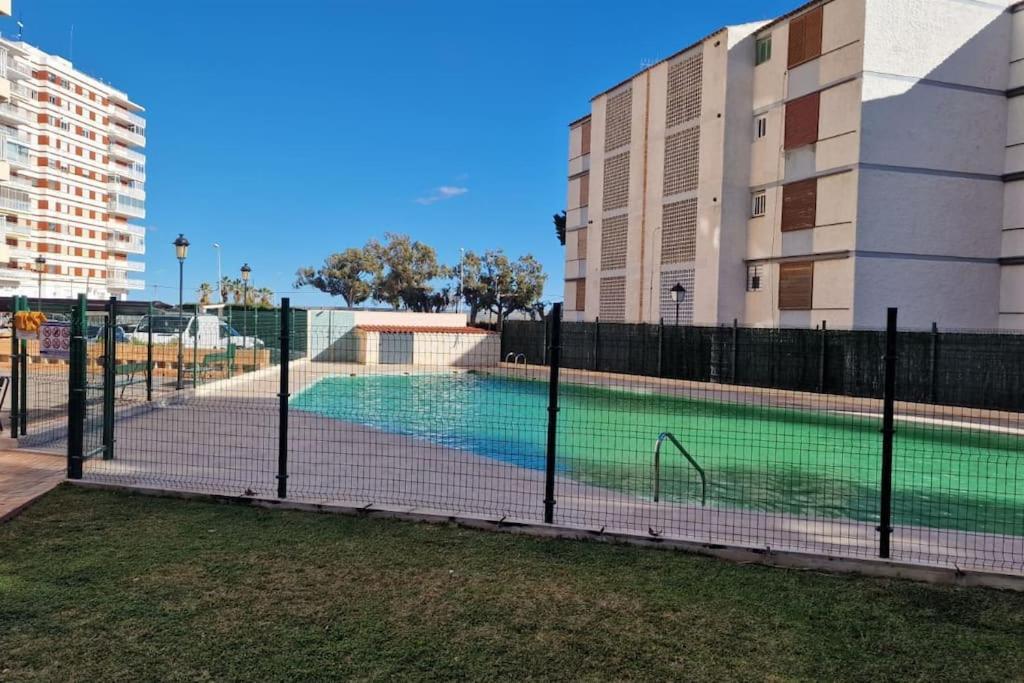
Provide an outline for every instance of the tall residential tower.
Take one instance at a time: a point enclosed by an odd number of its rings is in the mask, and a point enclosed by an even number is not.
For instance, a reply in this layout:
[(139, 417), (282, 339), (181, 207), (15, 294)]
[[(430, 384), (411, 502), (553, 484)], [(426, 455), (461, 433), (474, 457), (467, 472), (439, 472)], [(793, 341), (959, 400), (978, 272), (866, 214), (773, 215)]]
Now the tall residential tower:
[(137, 275), (145, 265), (128, 257), (144, 253), (144, 228), (130, 221), (145, 218), (145, 159), (140, 150), (145, 146), (145, 123), (140, 114), (142, 108), (120, 91), (77, 70), (67, 61), (19, 41), (0, 40), (0, 215), (4, 238), (0, 243), (0, 295), (38, 295), (41, 281), (43, 297), (70, 297), (87, 292), (91, 298), (125, 297), (130, 290), (144, 287)]

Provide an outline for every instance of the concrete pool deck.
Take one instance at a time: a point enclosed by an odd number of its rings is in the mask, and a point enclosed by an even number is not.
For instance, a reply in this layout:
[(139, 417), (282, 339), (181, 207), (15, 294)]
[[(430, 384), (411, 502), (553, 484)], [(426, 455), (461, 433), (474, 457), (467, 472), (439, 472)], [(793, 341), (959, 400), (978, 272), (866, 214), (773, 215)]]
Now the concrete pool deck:
[[(540, 523), (543, 517), (544, 473), (414, 438), (296, 410), (290, 411), (288, 499), (294, 502), (350, 508), (387, 507), (413, 513), (441, 513), (494, 522), (503, 519)], [(171, 396), (116, 421), (117, 455), (111, 462), (92, 457), (86, 464), (86, 481), (120, 486), (272, 499), (276, 492), (277, 452), (277, 368), (215, 382)], [(556, 480), (555, 522), (559, 525), (657, 539), (866, 559), (877, 557), (878, 534), (872, 523), (826, 517), (811, 518), (749, 509), (703, 507), (691, 504), (657, 503), (559, 476)], [(898, 526), (892, 536), (892, 560), (961, 569), (1024, 574), (1024, 537)], [(432, 368), (380, 367), (301, 361), (292, 363), (289, 389), (294, 394), (326, 377), (430, 372)], [(523, 376), (522, 365), (515, 371), (503, 367), (485, 371), (504, 376)], [(857, 399), (838, 398), (846, 409), (864, 408)], [(793, 403), (792, 392), (771, 391), (772, 395)], [(438, 429), (445, 433), (444, 411), (438, 410)], [(711, 399), (706, 384), (695, 397)], [(670, 390), (690, 391), (689, 386)]]

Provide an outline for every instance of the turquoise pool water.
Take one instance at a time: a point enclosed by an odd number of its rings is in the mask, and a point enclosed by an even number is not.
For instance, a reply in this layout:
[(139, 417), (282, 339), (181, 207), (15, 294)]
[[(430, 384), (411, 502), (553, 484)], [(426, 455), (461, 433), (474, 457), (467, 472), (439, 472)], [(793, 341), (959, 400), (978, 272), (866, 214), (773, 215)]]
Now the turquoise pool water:
[[(561, 388), (558, 439), (558, 471), (565, 477), (643, 497), (651, 496), (653, 444), (661, 431), (674, 432), (705, 468), (709, 482), (709, 504), (872, 521), (877, 519), (881, 440), (878, 419), (661, 396), (564, 384)], [(292, 398), (291, 408), (415, 437), (525, 468), (544, 469), (548, 394), (547, 383), (469, 373), (412, 375), (379, 375), (325, 378)], [(1020, 436), (900, 423), (895, 444), (894, 519), (899, 523), (1024, 535), (1024, 440)], [(700, 482), (688, 465), (666, 449), (660, 486), (665, 500), (700, 501)]]

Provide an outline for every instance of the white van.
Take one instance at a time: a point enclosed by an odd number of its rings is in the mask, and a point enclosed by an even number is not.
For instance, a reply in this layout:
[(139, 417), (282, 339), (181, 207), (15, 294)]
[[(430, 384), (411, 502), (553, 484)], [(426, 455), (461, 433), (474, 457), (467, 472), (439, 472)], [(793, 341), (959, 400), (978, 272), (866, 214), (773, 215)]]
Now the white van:
[[(176, 314), (163, 314), (151, 316), (144, 316), (129, 337), (134, 342), (147, 343), (151, 325), (153, 344), (177, 343), (179, 336), (179, 323), (183, 325), (182, 343), (185, 348), (190, 347), (226, 349), (230, 343), (239, 348), (264, 348), (264, 343), (253, 335), (244, 336), (226, 322), (214, 315), (206, 314), (195, 315), (187, 314), (180, 317)], [(195, 337), (198, 324), (198, 341)]]

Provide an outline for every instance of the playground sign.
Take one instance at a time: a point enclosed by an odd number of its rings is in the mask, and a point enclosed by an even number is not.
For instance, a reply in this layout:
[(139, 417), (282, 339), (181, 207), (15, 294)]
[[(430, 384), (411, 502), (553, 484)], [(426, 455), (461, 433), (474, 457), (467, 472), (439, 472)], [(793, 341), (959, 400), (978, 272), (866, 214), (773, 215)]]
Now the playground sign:
[(70, 343), (71, 335), (70, 322), (44, 322), (39, 329), (39, 352), (41, 357), (69, 360), (70, 354)]

